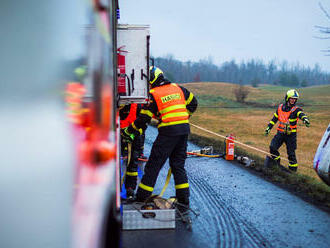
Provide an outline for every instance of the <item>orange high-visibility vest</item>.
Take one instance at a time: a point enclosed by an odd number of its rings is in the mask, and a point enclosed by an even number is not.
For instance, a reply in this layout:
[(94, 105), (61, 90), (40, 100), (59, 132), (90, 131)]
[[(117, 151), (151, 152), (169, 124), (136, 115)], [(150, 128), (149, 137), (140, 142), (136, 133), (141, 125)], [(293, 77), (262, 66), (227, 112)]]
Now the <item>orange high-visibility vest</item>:
[[(279, 124), (277, 128), (278, 131), (282, 132), (286, 132), (288, 126), (289, 128), (290, 126), (291, 132), (296, 132), (297, 126), (297, 122), (295, 125), (291, 125), (289, 119), (290, 115), (298, 108), (295, 106), (288, 112), (284, 112), (282, 109), (283, 104), (280, 104), (278, 108), (278, 116)], [(298, 121), (298, 119), (296, 116), (296, 120)]]
[(184, 94), (180, 87), (178, 85), (171, 83), (173, 84), (169, 84), (157, 87), (154, 89), (150, 90), (150, 92), (153, 96), (155, 100), (160, 114), (160, 118), (161, 122), (158, 126), (158, 128), (165, 126), (177, 125), (180, 124), (189, 123), (188, 119), (189, 115), (186, 108), (186, 104)]
[(132, 103), (130, 107), (130, 110), (128, 115), (125, 120), (120, 120), (120, 128), (122, 129), (128, 127), (130, 124), (134, 122), (137, 116), (137, 105), (136, 103)]
[(78, 82), (69, 82), (66, 87), (66, 97), (65, 97), (67, 105), (67, 113), (70, 121), (76, 124), (81, 125), (83, 121), (82, 119), (83, 113), (84, 115), (85, 110), (82, 106), (82, 100), (84, 95), (86, 91), (85, 86)]

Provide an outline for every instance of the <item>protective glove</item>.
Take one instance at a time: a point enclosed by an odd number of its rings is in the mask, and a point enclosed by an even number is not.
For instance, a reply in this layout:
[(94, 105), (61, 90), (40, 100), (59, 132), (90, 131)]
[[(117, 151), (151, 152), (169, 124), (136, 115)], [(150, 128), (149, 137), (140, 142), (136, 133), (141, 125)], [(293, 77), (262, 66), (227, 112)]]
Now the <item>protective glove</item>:
[(121, 134), (123, 138), (126, 142), (131, 143), (134, 141), (135, 135), (129, 132), (128, 129), (129, 128), (126, 128), (122, 130), (121, 133)]
[(303, 121), (306, 127), (310, 127), (310, 122), (308, 118), (305, 118)]
[(265, 137), (266, 136), (271, 132), (269, 131), (271, 130), (268, 125), (264, 133)]

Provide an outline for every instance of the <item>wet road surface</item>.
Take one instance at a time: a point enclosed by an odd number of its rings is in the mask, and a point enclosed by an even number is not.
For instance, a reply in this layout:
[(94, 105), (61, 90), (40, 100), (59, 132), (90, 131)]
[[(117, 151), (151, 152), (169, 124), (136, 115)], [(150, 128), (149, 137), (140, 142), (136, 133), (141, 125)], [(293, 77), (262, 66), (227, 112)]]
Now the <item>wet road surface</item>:
[[(193, 227), (190, 233), (178, 220), (176, 230), (160, 230), (124, 231), (122, 236), (122, 247), (221, 247), (225, 248), (234, 247), (315, 247), (330, 248), (330, 238), (329, 234), (330, 224), (330, 215), (284, 190), (256, 176), (243, 168), (219, 158), (191, 157), (186, 159), (186, 169), (188, 174), (191, 193), (191, 208), (200, 212), (200, 216), (193, 220)], [(157, 133), (156, 129), (149, 127), (146, 134), (145, 153), (148, 157), (154, 139)], [(166, 163), (158, 178), (154, 193), (159, 193), (164, 185), (169, 163)], [(164, 195), (165, 198), (175, 195), (173, 176), (168, 188)], [(188, 151), (200, 149), (192, 144), (188, 144)]]

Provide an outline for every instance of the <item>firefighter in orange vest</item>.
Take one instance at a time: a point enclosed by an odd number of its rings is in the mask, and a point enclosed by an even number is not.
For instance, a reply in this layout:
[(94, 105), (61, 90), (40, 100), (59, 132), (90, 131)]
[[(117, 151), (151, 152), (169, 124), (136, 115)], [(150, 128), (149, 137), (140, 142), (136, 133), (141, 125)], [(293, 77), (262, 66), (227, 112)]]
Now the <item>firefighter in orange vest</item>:
[(308, 118), (301, 108), (296, 105), (299, 95), (297, 91), (293, 89), (287, 91), (285, 98), (285, 103), (279, 105), (272, 119), (269, 123), (265, 131), (265, 135), (268, 135), (270, 131), (277, 121), (279, 121), (279, 124), (277, 128), (277, 133), (272, 140), (270, 146), (270, 152), (272, 155), (272, 160), (279, 164), (280, 162), (280, 154), (278, 150), (283, 143), (287, 144), (286, 145), (289, 162), (289, 169), (292, 171), (297, 171), (298, 165), (295, 153), (297, 146), (297, 126), (298, 118), (302, 120), (307, 127), (311, 126)]
[(184, 167), (185, 163), (187, 146), (188, 135), (190, 132), (189, 117), (197, 108), (198, 103), (194, 95), (185, 88), (171, 82), (164, 78), (163, 72), (158, 67), (150, 66), (150, 81), (151, 86), (150, 95), (150, 101), (148, 105), (144, 106), (138, 117), (125, 131), (127, 137), (132, 137), (139, 134), (139, 129), (144, 129), (154, 115), (159, 120), (158, 129), (158, 135), (153, 144), (150, 156), (144, 170), (144, 174), (138, 188), (136, 196), (136, 201), (144, 201), (152, 194), (159, 172), (168, 158), (174, 177), (176, 193), (176, 197), (180, 206), (189, 207), (189, 189), (188, 178)]
[[(144, 132), (141, 133), (143, 134), (133, 140), (131, 150), (129, 156), (128, 155), (128, 146), (127, 139), (125, 139), (125, 135), (121, 135), (121, 151), (123, 156), (127, 156), (130, 157), (129, 163), (128, 163), (125, 176), (125, 186), (127, 199), (132, 199), (134, 195), (135, 188), (136, 188), (138, 172), (137, 173), (138, 167), (138, 159), (143, 152), (144, 138)], [(120, 123), (121, 133), (123, 133), (123, 130), (133, 123), (136, 119), (141, 110), (142, 104), (131, 103), (133, 104), (128, 104), (120, 107)]]

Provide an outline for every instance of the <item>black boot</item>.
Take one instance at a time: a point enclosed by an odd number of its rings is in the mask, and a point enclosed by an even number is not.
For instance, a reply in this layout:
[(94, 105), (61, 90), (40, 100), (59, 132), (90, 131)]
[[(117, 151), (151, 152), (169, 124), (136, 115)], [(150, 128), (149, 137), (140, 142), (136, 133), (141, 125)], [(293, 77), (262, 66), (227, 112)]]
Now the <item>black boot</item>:
[(192, 222), (190, 215), (189, 200), (190, 199), (180, 199), (182, 200), (177, 200), (176, 205), (175, 203), (176, 209), (176, 214), (179, 219), (185, 224), (186, 224), (188, 229), (191, 230), (191, 226)]
[(127, 188), (126, 191), (126, 195), (127, 201), (130, 201), (134, 199), (134, 190), (131, 188)]
[(277, 160), (277, 161), (268, 156), (267, 155), (264, 163), (264, 168), (269, 169), (271, 169), (279, 165), (279, 160)]
[(294, 167), (290, 166), (288, 167), (290, 171), (295, 172), (297, 172), (297, 167)]

